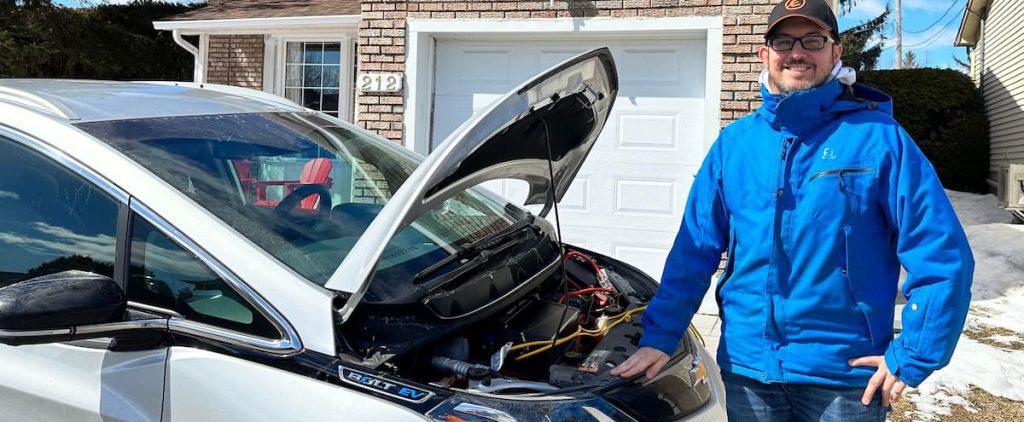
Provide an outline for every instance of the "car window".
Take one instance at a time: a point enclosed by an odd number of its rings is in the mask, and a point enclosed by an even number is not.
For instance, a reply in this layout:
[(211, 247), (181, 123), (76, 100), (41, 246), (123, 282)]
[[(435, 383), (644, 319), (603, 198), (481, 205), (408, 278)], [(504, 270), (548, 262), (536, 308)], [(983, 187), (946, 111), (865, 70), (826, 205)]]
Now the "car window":
[(116, 253), (117, 220), (119, 205), (117, 201), (86, 180), (55, 162), (11, 140), (0, 137), (0, 287), (37, 277), (69, 270), (87, 271), (113, 278), (113, 265)]
[(132, 234), (130, 250), (130, 263), (127, 293), (129, 301), (174, 311), (188, 319), (267, 338), (279, 338), (280, 334), (271, 323), (235, 290), (195, 257), (142, 218), (135, 215), (132, 222)]

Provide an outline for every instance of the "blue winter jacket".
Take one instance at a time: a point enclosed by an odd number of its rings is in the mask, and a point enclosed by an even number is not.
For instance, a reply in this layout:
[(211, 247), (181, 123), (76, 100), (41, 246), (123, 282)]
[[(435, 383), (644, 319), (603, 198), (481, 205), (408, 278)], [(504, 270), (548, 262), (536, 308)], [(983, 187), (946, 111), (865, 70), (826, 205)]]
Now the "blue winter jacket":
[[(848, 359), (883, 354), (889, 370), (910, 386), (917, 386), (932, 372), (948, 363), (964, 324), (969, 303), (974, 261), (964, 232), (930, 163), (901, 126), (891, 116), (891, 98), (860, 84), (846, 86), (836, 80), (811, 90), (785, 95), (771, 95), (762, 86), (763, 104), (756, 112), (726, 127), (710, 150), (692, 186), (679, 232), (667, 259), (660, 288), (643, 316), (645, 332), (639, 344), (673, 354), (708, 287), (724, 251), (728, 250), (727, 264), (715, 290), (723, 319), (718, 361), (723, 370), (768, 382), (803, 383), (852, 387), (865, 385), (877, 368), (848, 366)], [(893, 314), (901, 263), (908, 273), (901, 290), (907, 301), (902, 316), (902, 334), (893, 339)]]

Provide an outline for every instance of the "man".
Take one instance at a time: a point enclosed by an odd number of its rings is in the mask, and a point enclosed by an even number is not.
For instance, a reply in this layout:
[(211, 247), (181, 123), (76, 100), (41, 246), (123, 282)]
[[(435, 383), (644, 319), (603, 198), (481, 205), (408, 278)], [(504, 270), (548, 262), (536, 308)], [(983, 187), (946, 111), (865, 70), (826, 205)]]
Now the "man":
[[(723, 320), (718, 359), (726, 385), (727, 411), (731, 420), (884, 420), (889, 404), (898, 400), (907, 385), (914, 387), (949, 361), (967, 314), (974, 263), (966, 237), (930, 163), (891, 114), (891, 100), (885, 95), (855, 82), (854, 70), (842, 67), (836, 17), (824, 0), (786, 0), (773, 9), (759, 56), (766, 70), (761, 74), (762, 107), (725, 128), (711, 149), (692, 186), (679, 233), (668, 256), (660, 289), (643, 316), (645, 331), (638, 351), (611, 373), (628, 378), (642, 372), (653, 378), (674, 352), (709, 285), (723, 251), (728, 251), (726, 268), (715, 289)], [(901, 264), (908, 273), (901, 292), (906, 296), (901, 336), (893, 339), (893, 310)]]

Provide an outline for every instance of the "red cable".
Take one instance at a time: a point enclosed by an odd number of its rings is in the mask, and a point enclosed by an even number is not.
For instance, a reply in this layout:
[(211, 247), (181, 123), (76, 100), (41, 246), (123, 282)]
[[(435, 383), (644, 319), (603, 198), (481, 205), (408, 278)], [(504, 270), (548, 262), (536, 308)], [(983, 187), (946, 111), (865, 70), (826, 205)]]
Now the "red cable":
[(581, 260), (590, 264), (593, 268), (596, 274), (600, 271), (600, 268), (594, 260), (588, 256), (580, 252), (576, 251), (570, 251), (565, 254), (564, 259), (568, 259), (572, 257), (576, 257), (581, 259)]
[(561, 297), (559, 303), (563, 302), (566, 298), (570, 297), (583, 295), (593, 293), (614, 293), (613, 289), (597, 287), (593, 288), (588, 288), (580, 290), (574, 291), (569, 292)]

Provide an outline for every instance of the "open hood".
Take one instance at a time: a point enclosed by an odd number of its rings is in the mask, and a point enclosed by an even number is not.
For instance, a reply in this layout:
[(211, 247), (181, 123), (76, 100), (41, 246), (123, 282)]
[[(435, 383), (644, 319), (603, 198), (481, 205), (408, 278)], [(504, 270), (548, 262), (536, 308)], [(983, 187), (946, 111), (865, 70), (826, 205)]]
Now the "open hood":
[[(530, 186), (526, 204), (549, 204), (562, 198), (597, 139), (608, 117), (617, 94), (618, 84), (613, 59), (608, 49), (602, 48), (582, 54), (557, 65), (510, 92), (458, 128), (407, 179), (383, 208), (326, 283), (325, 287), (349, 295), (340, 312), (344, 321), (362, 298), (384, 249), (398, 231), (448, 198), (488, 180), (513, 178), (526, 181)], [(550, 195), (552, 169), (554, 196)]]

